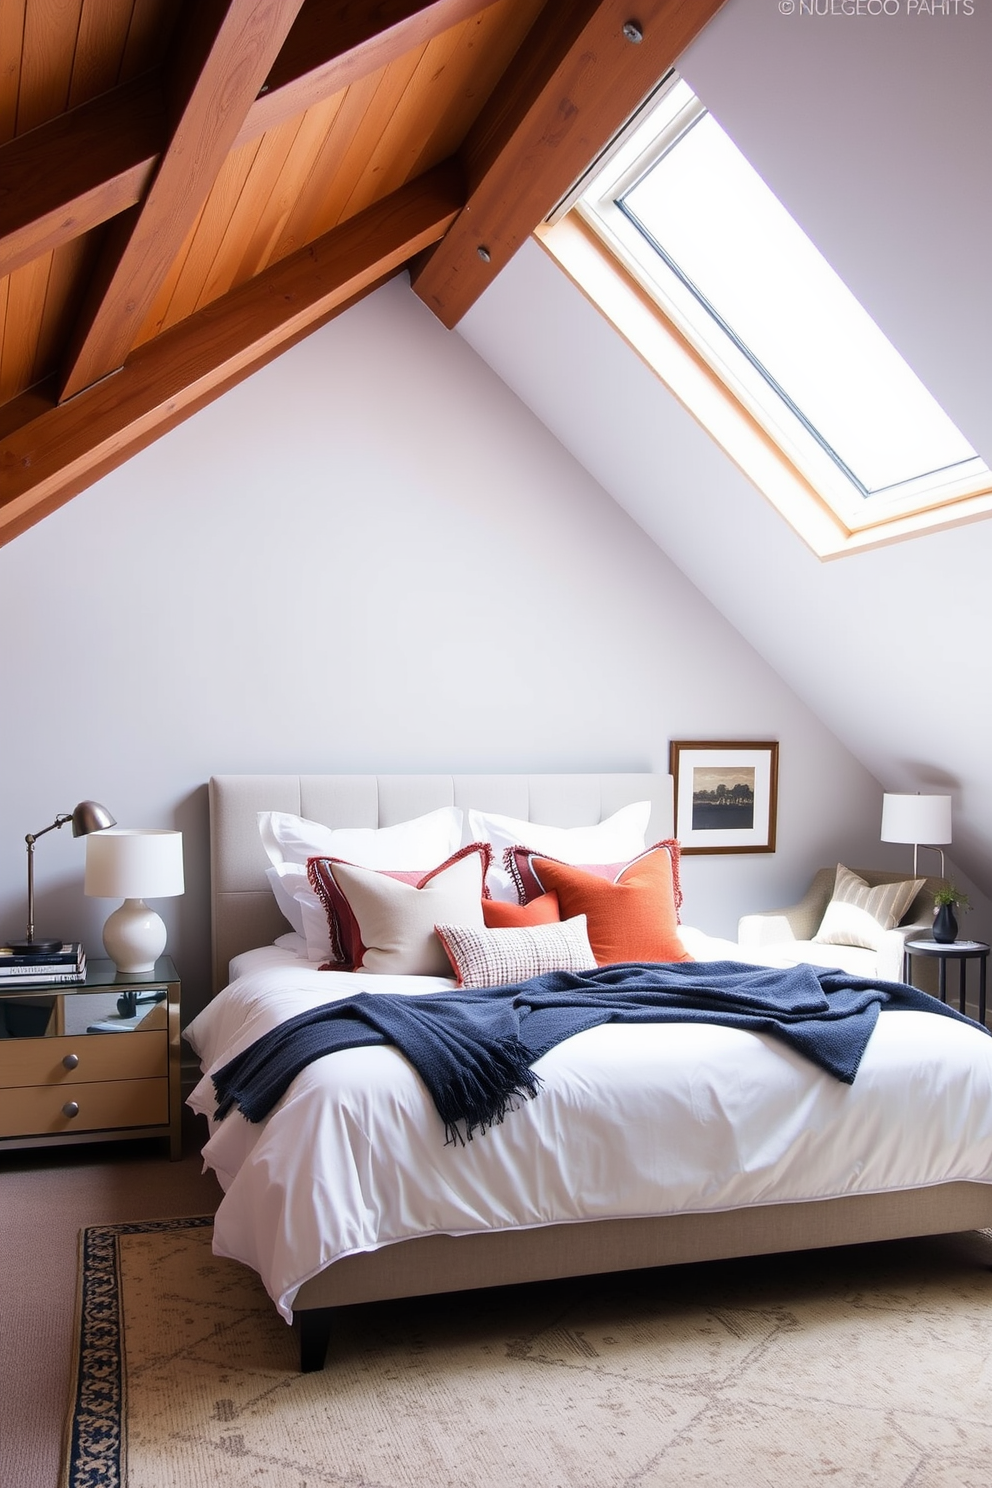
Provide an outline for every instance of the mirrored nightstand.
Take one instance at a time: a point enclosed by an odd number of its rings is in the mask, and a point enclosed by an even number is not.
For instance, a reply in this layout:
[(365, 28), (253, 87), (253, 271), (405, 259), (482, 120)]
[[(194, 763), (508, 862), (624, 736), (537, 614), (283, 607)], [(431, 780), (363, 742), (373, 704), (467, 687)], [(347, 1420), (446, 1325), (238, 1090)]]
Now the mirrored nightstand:
[(0, 983), (0, 1149), (18, 1148), (155, 1136), (168, 1137), (170, 1159), (181, 1157), (180, 981), (172, 960), (162, 956), (151, 974), (119, 974), (111, 960), (89, 961), (84, 982), (68, 985), (33, 987), (28, 977)]

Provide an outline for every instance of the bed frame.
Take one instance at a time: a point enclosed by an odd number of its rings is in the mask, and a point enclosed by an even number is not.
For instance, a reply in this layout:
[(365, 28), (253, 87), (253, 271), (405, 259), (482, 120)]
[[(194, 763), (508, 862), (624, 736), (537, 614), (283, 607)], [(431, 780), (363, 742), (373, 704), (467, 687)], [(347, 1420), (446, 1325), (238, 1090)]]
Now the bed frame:
[[(586, 1222), (464, 1236), (438, 1235), (414, 1239), (339, 1260), (300, 1287), (294, 1310), (300, 1328), (301, 1368), (306, 1371), (323, 1368), (334, 1308), (355, 1303), (597, 1273), (992, 1227), (992, 1185), (956, 1182), (923, 1189), (697, 1214)], [(262, 810), (286, 810), (334, 827), (388, 826), (442, 806), (457, 805), (560, 826), (593, 825), (628, 803), (650, 799), (653, 805), (648, 841), (672, 836), (672, 780), (668, 775), (622, 774), (372, 776), (368, 775), (225, 775), (210, 780), (211, 886), (214, 991), (226, 985), (231, 957), (272, 940), (287, 929), (265, 880), (266, 859), (257, 830), (256, 813)]]

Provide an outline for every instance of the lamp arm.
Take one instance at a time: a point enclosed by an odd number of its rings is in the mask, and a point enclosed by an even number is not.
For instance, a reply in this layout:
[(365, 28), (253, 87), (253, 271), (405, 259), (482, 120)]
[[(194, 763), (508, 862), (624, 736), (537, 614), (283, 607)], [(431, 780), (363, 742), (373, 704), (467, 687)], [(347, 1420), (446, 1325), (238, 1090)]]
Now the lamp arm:
[(946, 878), (945, 863), (945, 857), (943, 848), (935, 844), (929, 844), (922, 843), (918, 844), (914, 844), (914, 877), (918, 877), (918, 852), (920, 848), (924, 847), (929, 850), (938, 852), (940, 856), (940, 874), (941, 878)]
[(72, 821), (72, 814), (60, 814), (53, 823), (37, 832), (27, 834), (25, 839), (29, 852), (38, 838), (54, 829), (60, 828), (64, 825)]
[(27, 864), (27, 941), (34, 941), (34, 846), (37, 839), (54, 829), (60, 828), (72, 820), (71, 814), (60, 814), (53, 823), (36, 833), (26, 834)]

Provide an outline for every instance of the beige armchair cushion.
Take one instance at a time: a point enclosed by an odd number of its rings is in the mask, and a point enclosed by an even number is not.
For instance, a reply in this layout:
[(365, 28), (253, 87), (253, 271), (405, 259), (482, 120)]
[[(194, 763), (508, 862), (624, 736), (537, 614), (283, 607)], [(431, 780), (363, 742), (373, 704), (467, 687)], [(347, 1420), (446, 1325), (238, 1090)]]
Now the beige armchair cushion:
[(899, 924), (925, 881), (919, 878), (872, 885), (842, 864), (838, 864), (832, 897), (825, 910), (823, 918), (813, 940), (818, 943), (833, 946), (863, 947), (872, 950), (879, 950), (883, 934)]

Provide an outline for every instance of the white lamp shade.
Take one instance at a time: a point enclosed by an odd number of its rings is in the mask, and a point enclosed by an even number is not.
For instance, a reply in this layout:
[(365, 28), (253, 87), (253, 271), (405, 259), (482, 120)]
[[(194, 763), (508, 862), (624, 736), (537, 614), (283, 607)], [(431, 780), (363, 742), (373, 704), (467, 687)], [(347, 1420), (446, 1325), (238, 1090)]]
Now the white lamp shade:
[(184, 892), (182, 833), (170, 830), (113, 828), (87, 836), (84, 893), (92, 897), (123, 898), (156, 898), (177, 896)]
[(884, 841), (919, 845), (944, 844), (952, 842), (951, 825), (951, 795), (893, 794), (885, 793), (883, 797), (882, 820), (880, 838)]

